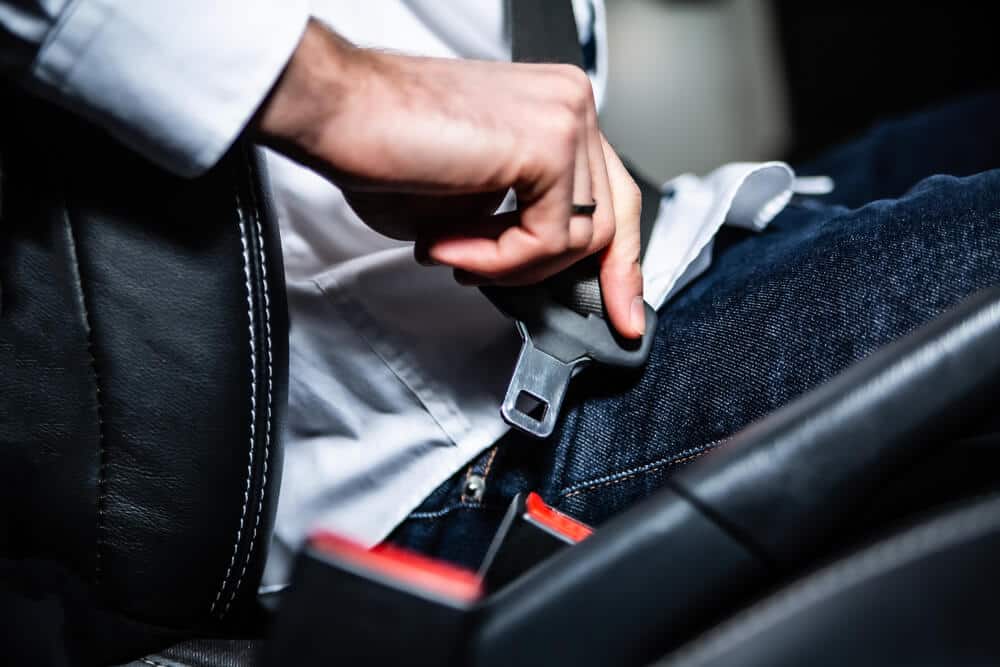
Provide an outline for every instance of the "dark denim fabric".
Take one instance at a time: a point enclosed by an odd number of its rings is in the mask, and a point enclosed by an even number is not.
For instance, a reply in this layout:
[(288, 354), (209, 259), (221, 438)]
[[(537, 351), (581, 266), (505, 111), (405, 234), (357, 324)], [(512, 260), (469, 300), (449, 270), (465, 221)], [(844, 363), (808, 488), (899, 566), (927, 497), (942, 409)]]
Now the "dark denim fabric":
[[(567, 410), (555, 434), (544, 443), (512, 433), (437, 490), (390, 536), (391, 541), (476, 568), (511, 496), (520, 491), (535, 490), (554, 506), (595, 525), (654, 491), (672, 471), (716, 447), (738, 430), (812, 388), (868, 354), (931, 319), (977, 289), (1000, 283), (1000, 170), (990, 170), (1000, 165), (1000, 96), (992, 94), (880, 126), (864, 138), (798, 170), (799, 174), (830, 174), (838, 185), (833, 195), (796, 200), (761, 234), (724, 229), (710, 270), (663, 307), (650, 362), (641, 375), (623, 376), (594, 371), (578, 377), (567, 399)], [(485, 476), (487, 490), (479, 500), (463, 495), (469, 474)]]

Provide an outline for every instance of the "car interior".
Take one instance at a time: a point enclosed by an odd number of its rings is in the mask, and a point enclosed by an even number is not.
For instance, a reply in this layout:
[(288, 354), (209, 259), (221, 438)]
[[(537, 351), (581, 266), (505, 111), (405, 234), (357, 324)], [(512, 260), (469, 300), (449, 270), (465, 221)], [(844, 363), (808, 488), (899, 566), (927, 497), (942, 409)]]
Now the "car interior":
[[(1000, 285), (980, 292), (732, 436), (722, 446), (669, 477), (661, 490), (599, 526), (589, 526), (530, 493), (515, 497), (478, 572), (387, 545), (368, 550), (332, 534), (315, 533), (298, 556), (289, 589), (258, 591), (276, 514), (288, 380), (288, 319), (279, 231), (261, 154), (242, 139), (216, 167), (198, 179), (179, 179), (137, 157), (86, 122), (41, 101), (3, 89), (0, 135), (0, 470), (6, 471), (0, 516), (0, 664), (216, 667), (340, 664), (712, 666), (723, 665), (982, 665), (1000, 662), (995, 606), (1000, 589), (1000, 443), (995, 435), (1000, 424)], [(650, 104), (609, 106), (603, 119), (611, 139), (654, 181), (710, 167), (721, 154), (796, 162), (885, 118), (998, 83), (991, 24), (978, 9), (952, 13), (947, 4), (618, 0), (608, 5), (612, 60), (624, 62), (617, 99), (646, 97)], [(52, 116), (56, 130), (43, 136), (18, 131), (30, 119)], [(248, 517), (234, 544), (226, 523), (235, 502)], [(702, 60), (714, 85), (694, 85), (684, 73)], [(667, 23), (696, 37), (655, 43)], [(680, 100), (666, 130), (647, 129), (671, 113), (659, 96)], [(675, 86), (649, 93), (656, 75)]]

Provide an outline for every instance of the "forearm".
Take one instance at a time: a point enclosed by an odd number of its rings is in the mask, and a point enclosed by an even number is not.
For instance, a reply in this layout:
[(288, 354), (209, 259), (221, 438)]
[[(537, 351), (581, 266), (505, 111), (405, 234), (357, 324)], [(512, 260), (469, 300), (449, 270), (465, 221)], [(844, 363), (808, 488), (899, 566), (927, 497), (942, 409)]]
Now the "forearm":
[(295, 50), (273, 88), (265, 99), (250, 125), (259, 141), (303, 163), (314, 164), (321, 160), (320, 170), (329, 175), (335, 167), (317, 155), (320, 146), (329, 141), (325, 136), (338, 115), (339, 110), (348, 103), (348, 99), (363, 84), (361, 70), (356, 61), (373, 56), (371, 52), (364, 52), (314, 20), (310, 20)]

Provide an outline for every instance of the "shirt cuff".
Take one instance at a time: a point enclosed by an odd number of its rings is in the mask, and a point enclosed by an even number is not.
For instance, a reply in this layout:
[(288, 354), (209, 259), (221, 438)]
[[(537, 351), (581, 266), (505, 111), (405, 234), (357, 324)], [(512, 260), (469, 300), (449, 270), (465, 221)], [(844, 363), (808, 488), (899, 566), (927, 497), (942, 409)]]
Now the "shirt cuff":
[(236, 139), (272, 87), (298, 43), (309, 16), (308, 0), (128, 0), (75, 0), (47, 36), (32, 66), (32, 83), (41, 93), (93, 120), (152, 161), (180, 175), (197, 176), (216, 163)]

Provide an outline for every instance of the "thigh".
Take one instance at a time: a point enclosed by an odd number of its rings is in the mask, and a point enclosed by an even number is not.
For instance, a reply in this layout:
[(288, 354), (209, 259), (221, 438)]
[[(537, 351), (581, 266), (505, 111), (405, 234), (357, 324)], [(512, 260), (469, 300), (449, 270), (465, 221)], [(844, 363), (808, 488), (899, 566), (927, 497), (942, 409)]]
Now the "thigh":
[(810, 162), (796, 167), (797, 174), (806, 175), (828, 175), (834, 179), (837, 188), (829, 195), (821, 198), (824, 202), (856, 207), (878, 199), (899, 197), (920, 180), (935, 175), (967, 176), (1000, 167), (1000, 92), (969, 97), (918, 113), (880, 123), (860, 138), (838, 147)]
[(673, 469), (711, 450), (733, 433), (812, 388), (882, 346), (930, 320), (975, 290), (1000, 283), (1000, 170), (965, 178), (938, 176), (926, 179), (898, 200), (881, 200), (858, 209), (818, 206), (794, 206), (780, 216), (773, 229), (730, 246), (709, 274), (663, 309), (651, 362), (634, 384), (623, 390), (595, 377), (577, 387), (576, 404), (559, 432), (543, 488), (552, 503), (596, 523), (653, 491)]
[[(715, 258), (711, 270), (663, 308), (649, 365), (637, 376), (615, 376), (595, 371), (580, 376), (567, 399), (567, 411), (553, 438), (540, 442), (513, 433), (435, 493), (394, 535), (392, 539), (471, 566), (477, 565), (511, 495), (535, 489), (558, 508), (596, 524), (656, 490), (675, 469), (711, 451), (738, 430), (813, 387), (892, 340), (926, 322), (977, 289), (1000, 282), (1000, 170), (965, 178), (939, 176), (927, 179), (897, 200), (881, 200), (857, 209), (811, 203), (790, 206), (763, 234), (745, 234)], [(485, 481), (485, 493), (468, 493), (467, 482), (474, 477)]]

